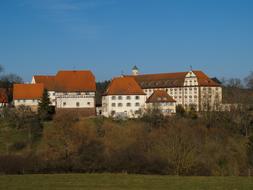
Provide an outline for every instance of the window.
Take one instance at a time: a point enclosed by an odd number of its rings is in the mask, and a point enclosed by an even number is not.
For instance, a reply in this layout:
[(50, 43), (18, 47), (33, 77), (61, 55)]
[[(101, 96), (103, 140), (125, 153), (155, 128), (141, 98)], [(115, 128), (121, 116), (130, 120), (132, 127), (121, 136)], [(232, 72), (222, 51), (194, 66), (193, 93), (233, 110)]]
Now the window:
[(135, 99), (138, 100), (141, 98), (139, 96), (135, 96)]
[(138, 103), (135, 103), (135, 106), (138, 107), (140, 106), (140, 103), (136, 102)]
[(131, 96), (127, 96), (127, 98), (125, 99), (130, 100), (131, 98)]
[(23, 100), (24, 104), (26, 101), (27, 100)]
[(76, 107), (79, 107), (80, 105), (80, 103), (78, 102), (76, 102)]
[(81, 93), (79, 92), (77, 92), (77, 95), (81, 95)]
[(36, 100), (33, 100), (33, 102), (36, 102)]
[(131, 103), (127, 103), (127, 105), (126, 103), (127, 107), (131, 107)]
[(63, 106), (66, 106), (66, 102), (63, 102)]
[(115, 100), (117, 98), (114, 96), (112, 96), (112, 100)]
[(20, 102), (20, 100), (17, 100), (17, 102)]
[(122, 107), (122, 103), (118, 103), (118, 107)]
[(118, 96), (118, 100), (122, 100), (122, 96)]
[(117, 105), (114, 103), (112, 103), (112, 107), (115, 107)]
[(90, 105), (90, 102), (87, 102), (87, 105)]

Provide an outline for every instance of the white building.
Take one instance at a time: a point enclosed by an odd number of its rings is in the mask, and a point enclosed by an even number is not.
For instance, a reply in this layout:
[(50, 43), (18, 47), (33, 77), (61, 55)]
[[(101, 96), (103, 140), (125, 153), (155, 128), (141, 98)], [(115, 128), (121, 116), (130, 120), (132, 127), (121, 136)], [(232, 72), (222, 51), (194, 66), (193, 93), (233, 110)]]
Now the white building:
[(155, 90), (164, 90), (175, 100), (177, 105), (181, 105), (187, 110), (193, 107), (198, 111), (210, 109), (216, 109), (222, 102), (222, 86), (211, 79), (205, 74), (201, 71), (195, 71), (172, 73), (150, 74), (138, 75), (139, 72), (134, 67), (131, 75), (141, 87), (148, 98), (153, 94)]
[(33, 111), (37, 111), (39, 101), (41, 98), (43, 94), (44, 89), (44, 85), (42, 84), (14, 84), (13, 91), (13, 96), (14, 106), (17, 107), (22, 106), (26, 106), (30, 107)]
[(82, 70), (84, 71), (60, 71), (54, 76), (45, 76), (37, 75), (33, 76), (32, 83), (44, 83), (45, 87), (49, 92), (50, 99), (53, 105), (58, 109), (63, 109), (68, 108), (73, 109), (79, 108), (95, 109), (95, 101), (96, 85), (95, 78), (91, 71)]
[(117, 77), (119, 78), (114, 78), (111, 82), (105, 94), (103, 95), (102, 100), (102, 115), (106, 117), (127, 117), (132, 118), (140, 116), (145, 107), (146, 96), (145, 94), (137, 83), (134, 78), (130, 77)]
[[(33, 76), (32, 80), (32, 84), (21, 84), (17, 85), (14, 89), (14, 102), (15, 106), (23, 105), (29, 105), (35, 108), (38, 104), (38, 100), (41, 96), (41, 94), (37, 94), (33, 97), (35, 90), (28, 90), (31, 89), (39, 88), (40, 85), (40, 92), (47, 88), (51, 103), (56, 109), (56, 111), (74, 109), (79, 111), (85, 113), (85, 115), (95, 115), (95, 101), (96, 85), (95, 78), (91, 71), (83, 70), (79, 71), (60, 71), (54, 76), (47, 76), (37, 75)], [(15, 96), (18, 94), (24, 94), (24, 97), (20, 96)], [(32, 99), (28, 98), (32, 97)]]
[(166, 116), (171, 115), (176, 113), (176, 101), (170, 96), (169, 96), (167, 92), (163, 90), (156, 90), (146, 101), (146, 108), (149, 109), (158, 109), (160, 110), (162, 114)]

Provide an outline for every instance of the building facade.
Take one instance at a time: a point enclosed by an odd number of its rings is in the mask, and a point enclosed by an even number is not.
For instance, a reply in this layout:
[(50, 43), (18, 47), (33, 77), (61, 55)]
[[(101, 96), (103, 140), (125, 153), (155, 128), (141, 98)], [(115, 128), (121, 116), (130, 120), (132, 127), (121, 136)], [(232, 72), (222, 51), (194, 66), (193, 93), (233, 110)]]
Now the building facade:
[(133, 71), (132, 76), (137, 82), (143, 90), (148, 99), (156, 90), (164, 90), (175, 100), (177, 105), (181, 105), (187, 110), (194, 108), (196, 111), (213, 110), (217, 110), (219, 106), (222, 102), (222, 89), (221, 85), (209, 78), (206, 74), (201, 71), (195, 71), (172, 73), (150, 74), (136, 75), (136, 68), (134, 68)]
[(14, 105), (15, 107), (24, 106), (30, 107), (32, 111), (37, 111), (38, 107), (38, 104), (43, 94), (44, 89), (44, 85), (40, 83), (41, 84), (14, 84), (13, 91), (13, 99)]
[(145, 108), (146, 95), (145, 94), (135, 80), (131, 77), (117, 77), (119, 78), (114, 78), (111, 82), (105, 94), (103, 95), (102, 100), (102, 115), (106, 117), (122, 117), (135, 118), (141, 115), (142, 112)]
[(54, 76), (49, 76), (37, 75), (33, 76), (31, 84), (19, 84), (15, 85), (13, 93), (14, 97), (14, 105), (17, 106), (23, 105), (32, 107), (34, 111), (38, 106), (38, 102), (42, 96), (44, 89), (47, 89), (50, 99), (52, 106), (55, 106), (56, 110), (76, 110), (81, 111), (87, 115), (95, 115), (95, 103), (96, 85), (95, 78), (91, 71), (85, 70), (79, 71), (60, 71)]
[(169, 96), (167, 92), (163, 90), (156, 90), (146, 101), (146, 108), (149, 109), (158, 109), (160, 110), (162, 114), (166, 116), (171, 115), (176, 113), (176, 100), (175, 100), (170, 96)]
[(49, 93), (50, 99), (53, 105), (58, 109), (76, 109), (81, 108), (86, 109), (95, 109), (95, 101), (96, 85), (95, 78), (91, 71), (60, 71), (54, 76), (45, 76), (37, 75), (33, 76), (32, 83), (43, 83), (48, 91)]

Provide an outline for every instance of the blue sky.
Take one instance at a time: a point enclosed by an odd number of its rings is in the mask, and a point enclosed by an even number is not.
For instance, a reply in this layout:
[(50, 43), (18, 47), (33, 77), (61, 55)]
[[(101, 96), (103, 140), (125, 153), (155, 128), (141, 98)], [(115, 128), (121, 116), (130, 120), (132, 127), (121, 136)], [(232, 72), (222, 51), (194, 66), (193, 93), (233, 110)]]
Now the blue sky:
[(195, 69), (203, 70), (211, 76), (224, 77), (245, 77), (253, 67), (253, 0), (248, 0), (0, 0), (0, 64), (4, 66), (6, 72), (18, 73), (25, 81), (30, 81), (33, 74), (53, 74), (62, 69), (91, 69), (96, 76), (97, 80), (109, 79), (122, 73), (129, 73), (133, 65), (137, 65), (142, 73), (171, 72), (189, 70), (190, 65)]

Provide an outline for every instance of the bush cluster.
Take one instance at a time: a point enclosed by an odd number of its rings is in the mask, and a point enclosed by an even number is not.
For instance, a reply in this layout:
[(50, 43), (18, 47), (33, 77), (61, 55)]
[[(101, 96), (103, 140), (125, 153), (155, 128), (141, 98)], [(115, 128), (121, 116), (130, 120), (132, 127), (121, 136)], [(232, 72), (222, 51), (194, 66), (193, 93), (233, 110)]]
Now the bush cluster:
[(228, 113), (207, 113), (199, 115), (197, 119), (187, 115), (181, 116), (181, 115), (165, 118), (156, 112), (151, 112), (140, 119), (121, 121), (114, 121), (110, 119), (100, 118), (79, 118), (77, 114), (73, 113), (67, 113), (57, 114), (52, 121), (43, 123), (43, 129), (41, 121), (35, 116), (31, 117), (31, 113), (23, 110), (14, 114), (7, 113), (1, 118), (0, 125), (1, 134), (0, 139), (3, 146), (0, 146), (0, 173), (49, 173), (72, 172), (116, 172), (150, 174), (189, 175), (248, 175), (252, 166), (253, 153), (252, 118), (243, 116), (243, 120), (238, 119), (239, 115), (232, 112)]

